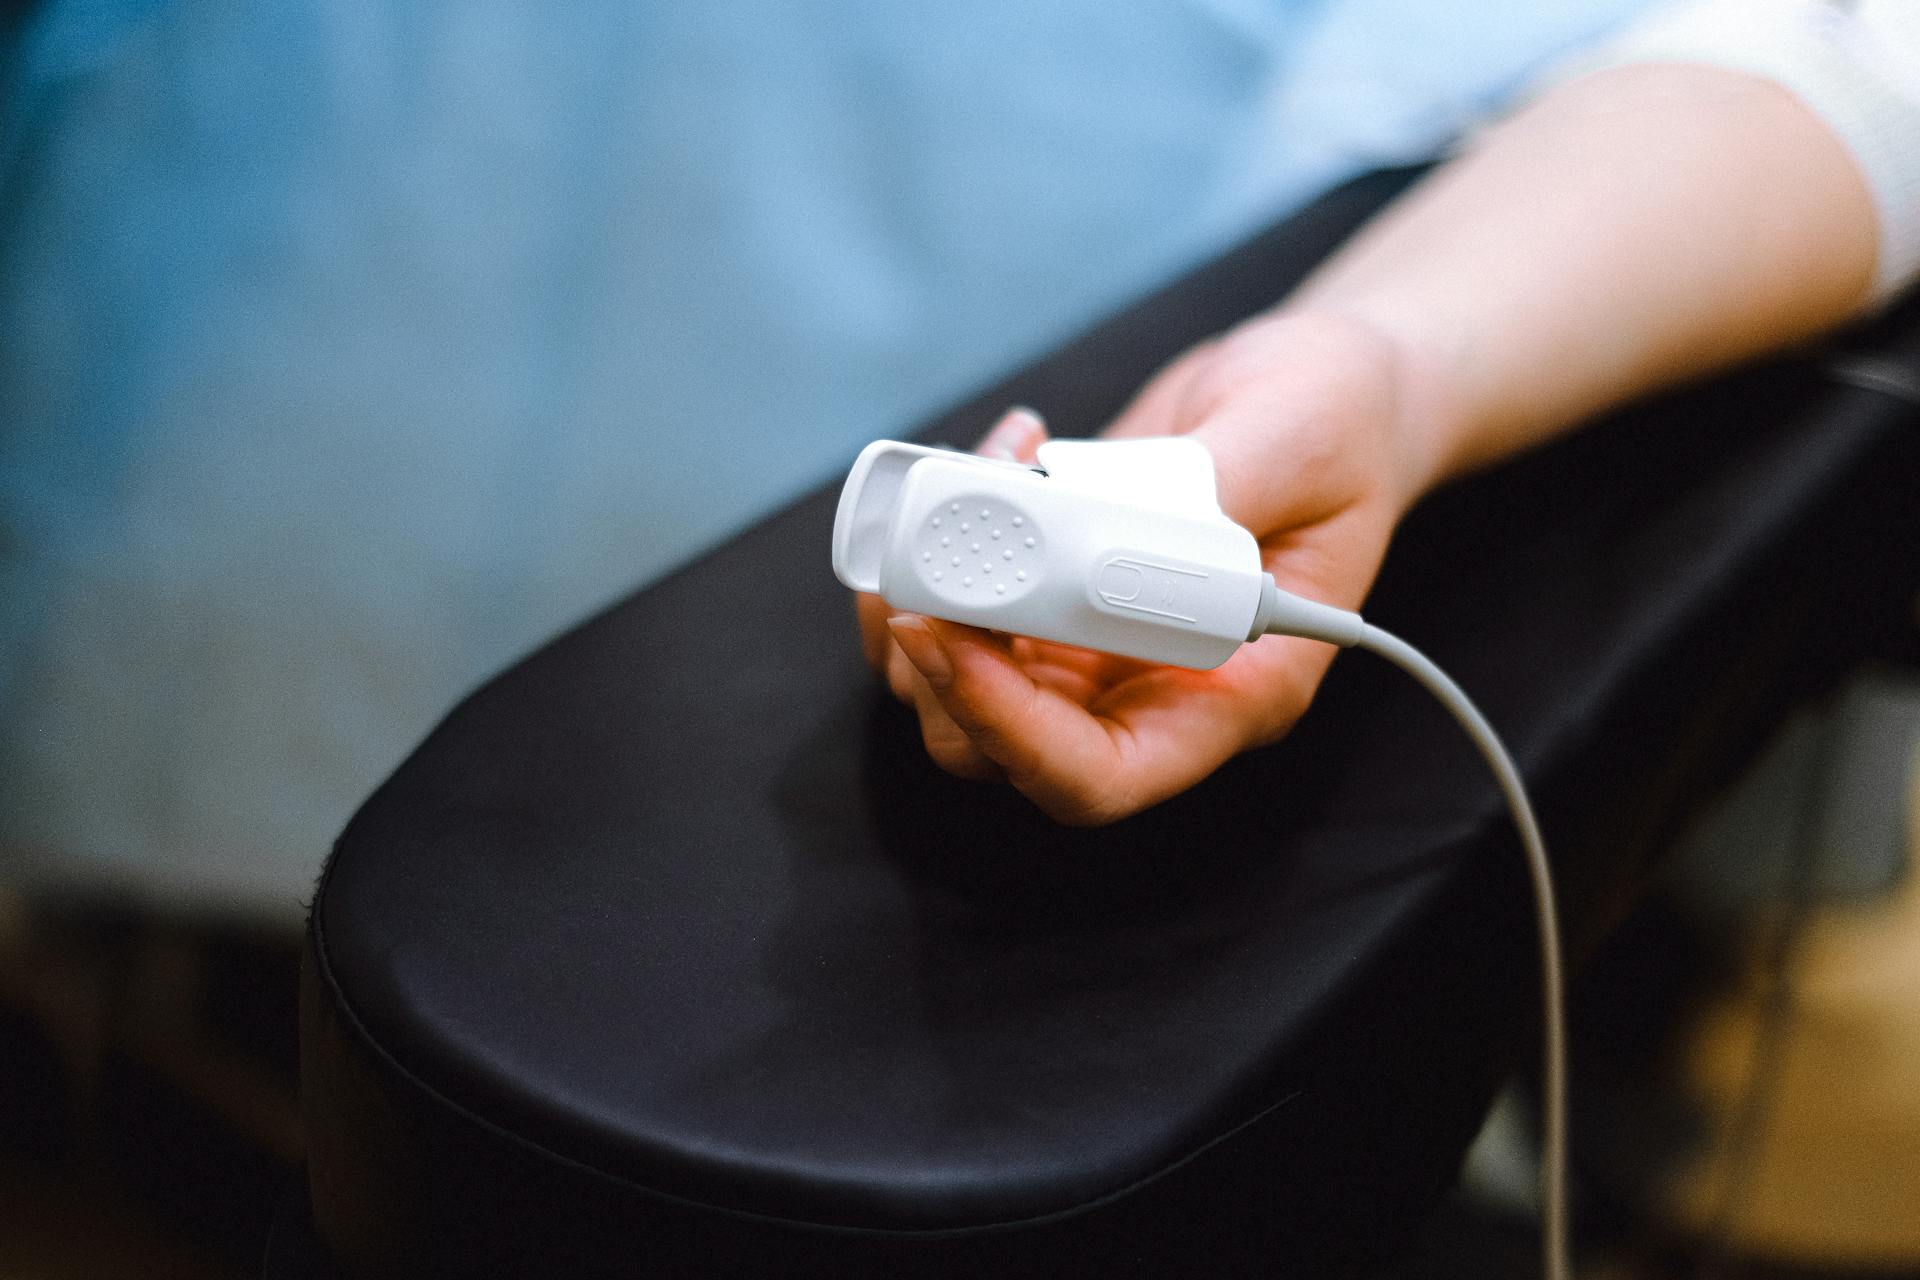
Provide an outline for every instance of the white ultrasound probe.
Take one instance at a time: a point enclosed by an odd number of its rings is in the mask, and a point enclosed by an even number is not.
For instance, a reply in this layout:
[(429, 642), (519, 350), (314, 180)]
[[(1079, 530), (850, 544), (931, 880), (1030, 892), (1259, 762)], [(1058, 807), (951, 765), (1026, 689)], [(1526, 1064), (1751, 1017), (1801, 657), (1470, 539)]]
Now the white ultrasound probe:
[(1168, 437), (1119, 441), (1049, 441), (1039, 447), (1037, 467), (893, 441), (876, 441), (860, 453), (841, 492), (831, 555), (837, 578), (856, 591), (879, 594), (896, 609), (1161, 663), (1208, 670), (1228, 660), (1240, 645), (1269, 634), (1298, 636), (1370, 650), (1405, 670), (1438, 698), (1468, 733), (1496, 776), (1523, 841), (1536, 903), (1543, 988), (1544, 1039), (1542, 1209), (1544, 1271), (1549, 1280), (1567, 1280), (1566, 1073), (1560, 950), (1550, 866), (1522, 781), (1494, 731), (1458, 686), (1415, 648), (1348, 611), (1286, 593), (1264, 572), (1256, 539), (1219, 509), (1212, 457), (1198, 441)]

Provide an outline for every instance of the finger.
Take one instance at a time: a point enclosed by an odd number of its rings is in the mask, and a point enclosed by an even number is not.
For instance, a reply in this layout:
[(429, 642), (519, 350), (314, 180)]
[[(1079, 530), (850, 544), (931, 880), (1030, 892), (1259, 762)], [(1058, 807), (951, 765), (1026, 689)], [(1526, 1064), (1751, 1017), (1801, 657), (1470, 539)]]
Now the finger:
[(1201, 779), (1238, 751), (1277, 740), (1289, 730), (1304, 711), (1337, 651), (1333, 645), (1295, 637), (1269, 636), (1241, 648), (1229, 662), (1209, 673), (1158, 667), (1117, 687), (1089, 709), (1126, 725), (1153, 755), (1166, 758), (1152, 776), (1169, 784), (1168, 796)]
[(943, 770), (960, 778), (976, 781), (1000, 781), (1005, 779), (1005, 771), (977, 748), (970, 738), (952, 719), (924, 679), (917, 679), (913, 704), (919, 716), (923, 743), (930, 758)]
[(919, 720), (923, 741), (930, 757), (944, 769), (964, 778), (983, 780), (1001, 780), (1005, 772), (978, 751), (964, 732), (956, 725), (906, 656), (893, 641), (889, 631), (885, 643), (887, 651), (882, 660), (881, 671), (893, 695), (916, 713)]
[(885, 622), (892, 610), (879, 595), (857, 591), (854, 596), (856, 615), (863, 655), (870, 667), (879, 672), (886, 674), (888, 653), (895, 648)]
[(911, 707), (917, 705), (916, 695), (917, 683), (920, 677), (898, 645), (890, 640), (888, 653), (882, 672), (891, 693), (899, 701)]
[(1005, 768), (1009, 781), (1058, 821), (1092, 826), (1127, 816), (1193, 784), (1246, 744), (1250, 727), (1245, 701), (1232, 698), (1233, 683), (1209, 680), (1205, 674), (1169, 668), (1155, 670), (1113, 691), (1110, 706), (1085, 707), (1028, 675), (993, 638), (974, 628), (898, 615), (889, 622), (899, 644), (955, 722), (984, 755)]
[(1082, 706), (1089, 705), (1104, 692), (1104, 686), (1089, 676), (1084, 670), (1041, 662), (1022, 662), (1022, 667), (1034, 682), (1052, 690)]
[[(1110, 775), (1116, 753), (1110, 738), (1085, 709), (1028, 677), (996, 641), (975, 629), (940, 624), (912, 615), (896, 615), (889, 623), (897, 642), (946, 710), (978, 750), (1006, 770), (1009, 780), (1050, 813), (1064, 821), (1101, 822), (1106, 803), (1089, 788), (1078, 790), (1066, 783), (1067, 778), (1097, 779)], [(1050, 766), (1048, 756), (1057, 757), (1062, 763)]]
[(1007, 411), (981, 441), (975, 451), (983, 456), (1004, 460), (1030, 463), (1035, 461), (1038, 447), (1049, 438), (1044, 419), (1037, 411), (1025, 406), (1015, 406)]

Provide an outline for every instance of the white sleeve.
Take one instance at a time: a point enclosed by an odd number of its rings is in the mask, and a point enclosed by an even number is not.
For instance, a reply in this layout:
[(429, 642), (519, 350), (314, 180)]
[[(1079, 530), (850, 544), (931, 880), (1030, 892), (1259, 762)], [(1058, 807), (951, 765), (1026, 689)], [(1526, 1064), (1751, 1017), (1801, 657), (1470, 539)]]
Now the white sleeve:
[(1858, 0), (1850, 5), (1824, 0), (1693, 0), (1655, 10), (1602, 45), (1548, 74), (1552, 83), (1606, 67), (1645, 62), (1684, 62), (1728, 68), (1772, 80), (1791, 92), (1828, 125), (1849, 150), (1864, 177), (1879, 218), (1879, 247), (1872, 301), (1882, 301), (1920, 276), (1920, 0)]

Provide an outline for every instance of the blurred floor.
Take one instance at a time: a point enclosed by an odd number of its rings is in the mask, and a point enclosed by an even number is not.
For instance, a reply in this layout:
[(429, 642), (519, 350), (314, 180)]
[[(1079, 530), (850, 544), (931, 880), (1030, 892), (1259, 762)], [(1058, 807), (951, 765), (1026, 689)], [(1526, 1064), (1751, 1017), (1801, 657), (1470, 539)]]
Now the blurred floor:
[(238, 1280), (258, 1272), (199, 1244), (108, 1175), (85, 1174), (0, 1156), (0, 1280)]
[(256, 1275), (274, 1202), (295, 1177), (302, 1154), (298, 1122), (295, 1007), (299, 936), (232, 921), (171, 920), (115, 902), (88, 899), (38, 900), (31, 906), (0, 890), (0, 1280)]

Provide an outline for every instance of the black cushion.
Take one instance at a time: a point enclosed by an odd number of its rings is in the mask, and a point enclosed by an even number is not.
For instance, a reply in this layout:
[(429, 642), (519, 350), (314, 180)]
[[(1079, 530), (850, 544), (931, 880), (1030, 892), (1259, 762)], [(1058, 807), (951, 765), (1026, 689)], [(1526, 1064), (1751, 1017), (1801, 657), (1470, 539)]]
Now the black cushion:
[[(927, 762), (913, 722), (862, 667), (848, 600), (827, 567), (836, 478), (810, 497), (544, 648), (463, 702), (359, 813), (338, 842), (313, 909), (302, 1037), (314, 1224), (337, 1258), (365, 1275), (449, 1271), (539, 1275), (1339, 1274), (1384, 1255), (1445, 1186), (1500, 1074), (1525, 1058), (1538, 1013), (1525, 876), (1499, 795), (1467, 741), (1417, 686), (1363, 654), (1343, 655), (1299, 730), (1174, 801), (1107, 830), (1065, 831), (1007, 790), (952, 781)], [(1830, 354), (1799, 356), (1636, 411), (1435, 497), (1403, 528), (1369, 612), (1450, 668), (1507, 738), (1540, 802), (1576, 958), (1616, 922), (1685, 805), (1742, 761), (1759, 730), (1882, 637), (1920, 582), (1919, 437), (1898, 373), (1836, 379)], [(1033, 402), (1069, 432), (1096, 430), (1162, 360), (1274, 299), (1408, 177), (1395, 173), (1353, 185), (942, 420), (924, 438), (965, 443), (1008, 402)], [(1910, 309), (1852, 342), (1911, 363), (1916, 318)]]

